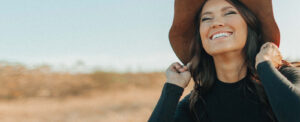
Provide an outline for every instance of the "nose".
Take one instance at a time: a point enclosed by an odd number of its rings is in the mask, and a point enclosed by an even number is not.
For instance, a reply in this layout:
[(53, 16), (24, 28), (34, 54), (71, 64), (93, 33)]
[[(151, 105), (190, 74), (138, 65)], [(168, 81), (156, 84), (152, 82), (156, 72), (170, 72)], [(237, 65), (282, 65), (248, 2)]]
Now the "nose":
[(211, 27), (211, 28), (215, 28), (222, 27), (224, 26), (224, 22), (219, 19), (216, 19), (212, 22)]

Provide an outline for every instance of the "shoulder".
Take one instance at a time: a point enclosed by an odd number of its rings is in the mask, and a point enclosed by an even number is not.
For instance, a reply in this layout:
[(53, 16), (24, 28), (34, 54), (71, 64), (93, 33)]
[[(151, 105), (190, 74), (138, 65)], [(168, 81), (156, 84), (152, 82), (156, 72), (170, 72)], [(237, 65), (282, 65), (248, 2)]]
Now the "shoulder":
[(297, 82), (298, 81), (299, 83), (300, 77), (300, 69), (299, 67), (291, 66), (284, 66), (280, 68), (279, 71), (289, 80), (293, 83)]
[(178, 110), (188, 112), (190, 112), (190, 101), (191, 93), (193, 92), (191, 92), (188, 94), (183, 98), (182, 99), (178, 104), (177, 108), (178, 106)]
[(185, 96), (179, 103), (179, 105), (184, 106), (189, 106), (190, 101), (189, 100), (192, 92), (191, 92)]
[[(178, 104), (178, 106), (180, 109), (189, 110), (190, 110), (189, 106), (190, 108), (190, 99), (192, 92), (192, 91), (183, 98), (182, 99)], [(198, 107), (199, 101), (200, 100), (196, 101), (195, 107)]]

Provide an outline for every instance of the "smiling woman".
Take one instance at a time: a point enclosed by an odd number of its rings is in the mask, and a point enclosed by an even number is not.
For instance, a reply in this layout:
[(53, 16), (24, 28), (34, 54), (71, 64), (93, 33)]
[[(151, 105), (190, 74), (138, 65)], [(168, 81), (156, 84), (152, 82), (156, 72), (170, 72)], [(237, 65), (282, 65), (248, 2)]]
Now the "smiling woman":
[[(201, 0), (197, 1), (189, 0), (175, 0), (175, 12), (173, 24), (170, 33), (170, 41), (174, 51), (185, 66), (183, 66), (177, 62), (173, 63), (166, 71), (167, 80), (165, 84), (160, 98), (149, 120), (155, 122), (159, 121), (166, 122), (188, 122), (192, 121), (203, 122), (265, 122), (296, 122), (300, 121), (299, 112), (300, 114), (300, 70), (287, 61), (283, 60), (280, 52), (278, 48), (280, 40), (279, 35), (279, 30), (273, 16), (272, 5), (272, 0)], [(183, 91), (188, 85), (191, 78), (193, 78), (194, 84), (194, 89), (178, 104), (179, 99)]]
[(245, 45), (247, 36), (247, 24), (244, 20), (242, 16), (237, 9), (235, 9), (232, 5), (227, 2), (223, 1), (222, 2), (218, 1), (208, 1), (203, 8), (203, 9), (199, 16), (200, 26), (200, 34), (203, 46), (205, 50), (209, 55), (214, 56), (219, 54), (220, 53), (233, 51), (241, 55), (241, 53), (240, 53), (242, 49)]

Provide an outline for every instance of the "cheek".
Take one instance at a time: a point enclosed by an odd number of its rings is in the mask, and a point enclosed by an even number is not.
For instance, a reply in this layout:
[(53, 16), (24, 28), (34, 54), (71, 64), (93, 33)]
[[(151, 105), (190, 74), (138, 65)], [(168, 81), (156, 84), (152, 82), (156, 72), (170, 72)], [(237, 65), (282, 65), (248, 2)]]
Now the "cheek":
[(208, 32), (209, 28), (205, 25), (201, 25), (199, 29), (200, 33), (200, 37), (202, 41), (202, 44), (204, 48), (206, 47), (208, 38), (207, 37)]
[(247, 40), (247, 32), (248, 34), (247, 26), (246, 22), (241, 18), (240, 19), (236, 19), (231, 22), (233, 23), (237, 23), (234, 25), (237, 30), (236, 29), (237, 35), (236, 33), (237, 37), (237, 40), (242, 41), (242, 42)]
[(205, 41), (205, 37), (207, 36), (205, 36), (208, 31), (208, 28), (205, 27), (205, 25), (202, 25), (199, 27), (200, 37), (202, 41), (204, 39)]

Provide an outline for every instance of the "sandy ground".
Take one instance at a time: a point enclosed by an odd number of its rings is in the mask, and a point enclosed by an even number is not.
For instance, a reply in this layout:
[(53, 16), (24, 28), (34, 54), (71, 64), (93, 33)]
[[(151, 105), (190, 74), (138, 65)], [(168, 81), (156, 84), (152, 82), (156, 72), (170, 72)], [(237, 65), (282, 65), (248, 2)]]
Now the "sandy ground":
[[(4, 101), (0, 101), (0, 121), (3, 122), (121, 122), (146, 122), (151, 114), (160, 96), (163, 85), (160, 83), (158, 87), (152, 88), (141, 88), (131, 87), (127, 89), (123, 90), (107, 91), (94, 91), (86, 95), (66, 98), (62, 99), (35, 98), (24, 100)], [(183, 96), (190, 92), (191, 86), (184, 91)]]

